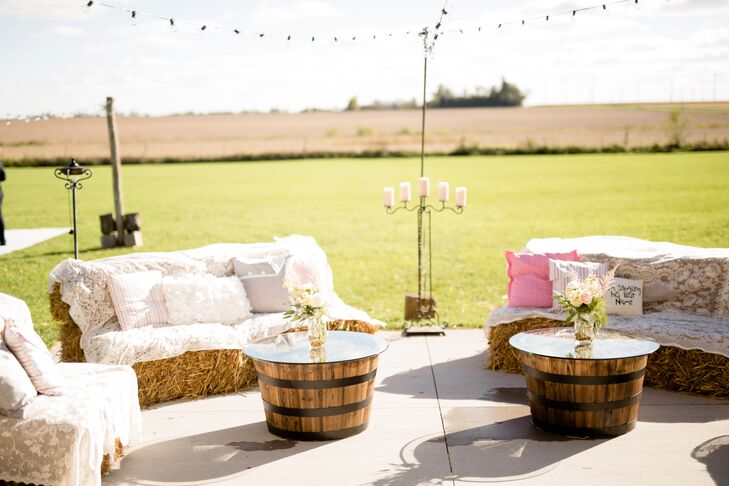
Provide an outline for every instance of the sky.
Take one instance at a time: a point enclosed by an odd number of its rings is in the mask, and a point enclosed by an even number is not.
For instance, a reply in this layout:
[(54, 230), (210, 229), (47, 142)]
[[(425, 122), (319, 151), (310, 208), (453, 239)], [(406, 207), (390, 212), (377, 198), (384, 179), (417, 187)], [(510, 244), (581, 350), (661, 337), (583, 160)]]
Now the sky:
[[(100, 113), (106, 96), (114, 96), (118, 112), (157, 115), (191, 112), (298, 111), (308, 108), (342, 109), (353, 95), (361, 102), (420, 99), (422, 92), (424, 46), (415, 32), (436, 24), (444, 0), (309, 0), (295, 1), (273, 0), (100, 0), (84, 13), (83, 0), (0, 0), (0, 118), (43, 114)], [(620, 102), (729, 100), (729, 0), (641, 0), (560, 17), (553, 14), (602, 3), (598, 0), (457, 0), (448, 4), (440, 36), (428, 61), (428, 93), (442, 83), (457, 93), (493, 85), (505, 78), (527, 92), (527, 105)], [(168, 21), (147, 14), (176, 19), (176, 30), (171, 29)], [(140, 11), (135, 26), (128, 11)]]

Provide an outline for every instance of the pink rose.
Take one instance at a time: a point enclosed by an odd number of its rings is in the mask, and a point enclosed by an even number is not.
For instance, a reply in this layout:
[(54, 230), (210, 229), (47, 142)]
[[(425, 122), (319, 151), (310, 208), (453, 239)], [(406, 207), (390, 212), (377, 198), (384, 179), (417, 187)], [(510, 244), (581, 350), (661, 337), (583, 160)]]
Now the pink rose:
[(592, 292), (591, 292), (587, 290), (582, 293), (581, 298), (583, 304), (588, 304), (592, 302), (593, 296)]

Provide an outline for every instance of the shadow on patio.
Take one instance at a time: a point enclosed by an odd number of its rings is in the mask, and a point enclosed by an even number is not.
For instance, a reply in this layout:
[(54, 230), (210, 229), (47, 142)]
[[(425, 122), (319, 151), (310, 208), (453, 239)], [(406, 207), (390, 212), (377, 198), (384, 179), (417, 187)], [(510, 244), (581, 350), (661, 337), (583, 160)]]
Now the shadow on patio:
[[(610, 440), (573, 440), (539, 430), (532, 426), (528, 415), (511, 418), (506, 417), (523, 413), (523, 407), (497, 407), (506, 419), (446, 434), (445, 439), (448, 445), (450, 461), (454, 472), (453, 479), (468, 482), (485, 482), (510, 481), (538, 476), (555, 468), (564, 460)], [(445, 478), (425, 478), (422, 465), (428, 463), (432, 449), (429, 445), (445, 442), (443, 436), (418, 438), (401, 449), (402, 462), (394, 474), (375, 483), (379, 486), (406, 486)], [(445, 420), (450, 423), (454, 419), (449, 416)]]
[(316, 448), (329, 442), (298, 442), (276, 438), (268, 432), (265, 421), (157, 442), (133, 450), (123, 461), (123, 467), (108, 477), (108, 483), (148, 482), (179, 483), (201, 482), (219, 480), (271, 462)]

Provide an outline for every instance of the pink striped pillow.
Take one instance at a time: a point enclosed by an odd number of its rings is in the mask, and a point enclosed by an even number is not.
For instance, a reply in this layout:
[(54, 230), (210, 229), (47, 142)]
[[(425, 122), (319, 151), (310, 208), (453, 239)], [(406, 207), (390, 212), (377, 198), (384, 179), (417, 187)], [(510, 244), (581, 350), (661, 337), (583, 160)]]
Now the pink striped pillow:
[(109, 275), (108, 282), (112, 301), (122, 330), (127, 330), (155, 324), (166, 324), (168, 320), (168, 313), (166, 308), (162, 286), (162, 275), (160, 271), (144, 271), (131, 273)]
[(63, 395), (64, 379), (57, 364), (40, 337), (35, 331), (32, 326), (9, 319), (6, 323), (5, 332), (5, 342), (22, 366), (38, 392), (47, 395)]
[(509, 278), (508, 293), (508, 307), (525, 307), (548, 308), (552, 307), (553, 299), (552, 282), (550, 281), (549, 260), (579, 261), (579, 257), (576, 251), (565, 253), (532, 254), (507, 251), (505, 254), (508, 265), (507, 273)]

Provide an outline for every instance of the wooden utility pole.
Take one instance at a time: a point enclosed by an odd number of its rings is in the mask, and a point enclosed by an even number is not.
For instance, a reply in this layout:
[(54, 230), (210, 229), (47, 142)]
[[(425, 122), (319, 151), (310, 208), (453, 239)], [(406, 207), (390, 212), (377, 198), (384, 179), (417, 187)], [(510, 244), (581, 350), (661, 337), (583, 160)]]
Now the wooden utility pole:
[(106, 102), (106, 108), (108, 129), (112, 171), (112, 176), (117, 234), (117, 246), (124, 246), (125, 231), (124, 230), (124, 214), (122, 196), (121, 163), (121, 158), (119, 154), (116, 126), (116, 118), (114, 108), (114, 101), (112, 97), (107, 97)]

